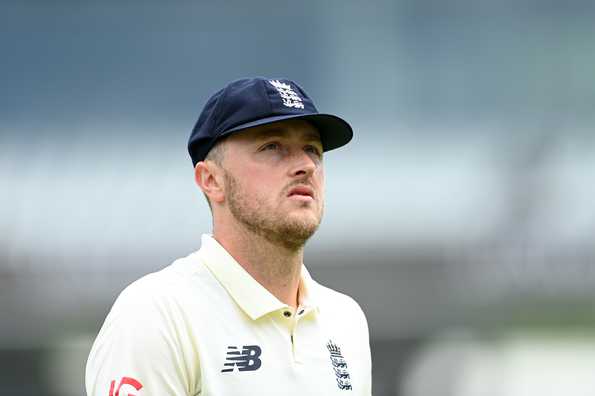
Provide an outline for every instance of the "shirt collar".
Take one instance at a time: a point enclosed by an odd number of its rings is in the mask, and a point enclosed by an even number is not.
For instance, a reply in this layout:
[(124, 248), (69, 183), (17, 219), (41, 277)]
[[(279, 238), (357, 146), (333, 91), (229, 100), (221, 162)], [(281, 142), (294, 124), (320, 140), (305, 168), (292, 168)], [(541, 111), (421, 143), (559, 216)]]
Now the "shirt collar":
[[(201, 247), (199, 251), (204, 263), (212, 273), (228, 292), (237, 304), (251, 319), (255, 320), (271, 312), (289, 307), (284, 304), (253, 278), (211, 235), (203, 234), (201, 240)], [(302, 265), (298, 294), (299, 303), (300, 307), (308, 310), (317, 308), (313, 292), (314, 282), (306, 268)]]

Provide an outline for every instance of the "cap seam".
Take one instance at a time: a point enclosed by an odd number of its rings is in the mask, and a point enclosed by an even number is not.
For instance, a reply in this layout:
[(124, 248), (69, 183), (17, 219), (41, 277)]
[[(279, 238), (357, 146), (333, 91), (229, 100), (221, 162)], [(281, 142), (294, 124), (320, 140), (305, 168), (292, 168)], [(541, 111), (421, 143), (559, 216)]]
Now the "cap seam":
[(273, 109), (272, 108), (271, 103), (271, 99), (268, 93), (266, 86), (266, 82), (268, 82), (269, 81), (264, 79), (260, 81), (262, 82), (261, 89), (263, 90), (264, 94), (267, 99), (267, 109), (269, 114), (271, 114)]
[[(221, 124), (220, 121), (221, 114), (220, 107), (219, 105), (224, 102), (229, 90), (229, 84), (223, 91), (221, 95), (218, 99), (215, 105), (215, 109), (216, 113), (214, 119), (214, 124), (218, 126)], [(216, 138), (224, 131), (214, 131), (217, 133)], [(213, 147), (212, 145), (211, 148)]]

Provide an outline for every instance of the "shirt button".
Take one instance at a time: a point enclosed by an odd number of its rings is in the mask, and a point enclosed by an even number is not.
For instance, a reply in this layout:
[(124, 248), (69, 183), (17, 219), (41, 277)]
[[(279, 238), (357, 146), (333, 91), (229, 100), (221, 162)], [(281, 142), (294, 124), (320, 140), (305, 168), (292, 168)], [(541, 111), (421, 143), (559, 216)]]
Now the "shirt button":
[(284, 311), (283, 314), (285, 317), (291, 317), (291, 312), (287, 311)]

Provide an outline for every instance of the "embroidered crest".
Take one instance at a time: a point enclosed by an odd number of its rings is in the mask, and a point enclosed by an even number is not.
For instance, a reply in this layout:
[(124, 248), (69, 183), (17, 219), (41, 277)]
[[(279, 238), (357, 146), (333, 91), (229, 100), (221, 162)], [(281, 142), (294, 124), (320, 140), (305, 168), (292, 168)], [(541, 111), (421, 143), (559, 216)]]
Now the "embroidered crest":
[(343, 356), (342, 356), (340, 347), (329, 340), (326, 346), (330, 353), (330, 358), (333, 369), (335, 373), (338, 387), (342, 390), (352, 390), (352, 387), (349, 373), (347, 369), (347, 364)]
[(269, 80), (268, 82), (277, 90), (282, 99), (283, 104), (287, 107), (295, 108), (304, 109), (304, 105), (301, 98), (299, 96), (292, 88), (289, 84), (282, 82), (278, 80)]

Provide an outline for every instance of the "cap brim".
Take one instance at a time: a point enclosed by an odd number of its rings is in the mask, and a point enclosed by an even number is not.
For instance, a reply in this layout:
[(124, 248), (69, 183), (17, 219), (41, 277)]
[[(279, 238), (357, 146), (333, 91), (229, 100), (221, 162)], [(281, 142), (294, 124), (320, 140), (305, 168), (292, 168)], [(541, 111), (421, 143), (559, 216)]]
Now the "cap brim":
[(283, 115), (265, 118), (239, 125), (226, 131), (219, 136), (221, 137), (226, 136), (232, 133), (237, 132), (254, 127), (292, 119), (301, 119), (309, 122), (316, 127), (320, 135), (324, 151), (328, 151), (345, 145), (353, 138), (353, 131), (350, 125), (344, 120), (339, 117), (329, 114), (312, 113), (314, 114)]

